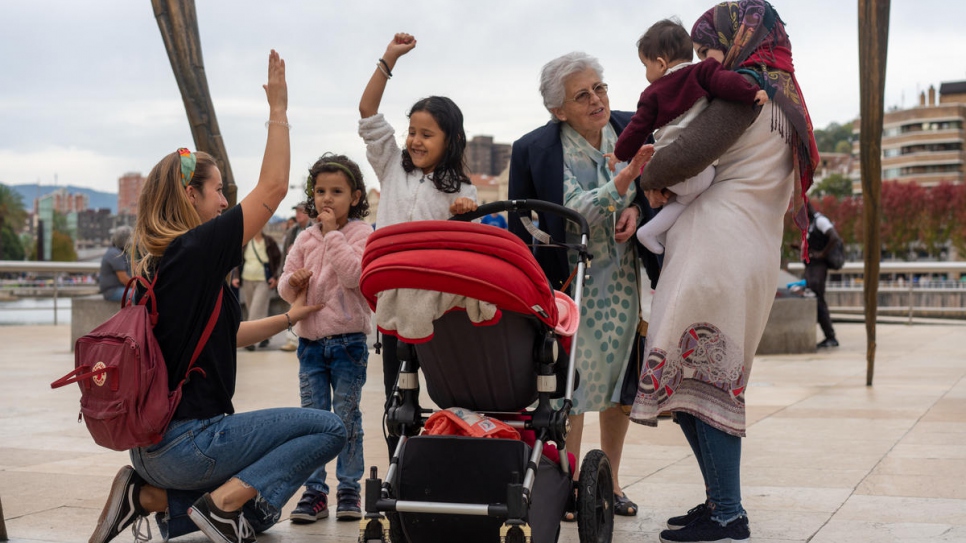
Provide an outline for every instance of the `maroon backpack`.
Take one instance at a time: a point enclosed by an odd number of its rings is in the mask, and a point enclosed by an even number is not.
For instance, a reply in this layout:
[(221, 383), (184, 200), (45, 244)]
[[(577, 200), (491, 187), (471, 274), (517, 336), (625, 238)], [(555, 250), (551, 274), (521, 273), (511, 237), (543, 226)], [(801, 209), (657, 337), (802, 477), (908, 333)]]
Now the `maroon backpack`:
[[(193, 372), (205, 373), (193, 365), (213, 330), (222, 306), (223, 289), (219, 294), (213, 311), (192, 356), (185, 376), (174, 391), (169, 391), (167, 368), (153, 331), (158, 317), (154, 287), (156, 275), (152, 283), (141, 277), (132, 277), (125, 290), (120, 311), (89, 333), (79, 338), (75, 344), (75, 369), (50, 385), (53, 389), (77, 382), (81, 391), (80, 412), (95, 442), (104, 447), (119, 451), (152, 445), (161, 440), (181, 399), (183, 386)], [(138, 282), (146, 289), (138, 304), (131, 304), (127, 294)]]

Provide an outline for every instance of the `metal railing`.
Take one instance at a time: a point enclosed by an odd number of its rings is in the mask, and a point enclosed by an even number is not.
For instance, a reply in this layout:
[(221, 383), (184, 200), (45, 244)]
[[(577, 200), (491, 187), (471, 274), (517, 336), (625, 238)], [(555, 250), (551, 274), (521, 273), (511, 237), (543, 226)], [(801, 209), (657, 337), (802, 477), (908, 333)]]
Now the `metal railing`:
[[(64, 280), (72, 274), (97, 274), (100, 269), (100, 262), (53, 262), (31, 261), (0, 261), (0, 274), (15, 273), (13, 274), (30, 273), (39, 278), (49, 278), (53, 280), (44, 282), (45, 287), (49, 289), (53, 304), (54, 325), (58, 325), (58, 301), (66, 291), (76, 290), (76, 286)], [(10, 308), (14, 310), (18, 308)]]
[[(966, 317), (966, 282), (962, 281), (966, 273), (966, 262), (880, 262), (879, 302), (876, 315), (907, 316), (907, 321), (911, 324), (916, 316), (953, 316), (960, 319)], [(846, 313), (862, 313), (864, 309), (864, 262), (847, 262), (841, 270), (830, 271), (829, 280), (826, 286), (826, 297), (831, 312)], [(804, 271), (804, 263), (789, 263), (788, 271), (801, 276)]]

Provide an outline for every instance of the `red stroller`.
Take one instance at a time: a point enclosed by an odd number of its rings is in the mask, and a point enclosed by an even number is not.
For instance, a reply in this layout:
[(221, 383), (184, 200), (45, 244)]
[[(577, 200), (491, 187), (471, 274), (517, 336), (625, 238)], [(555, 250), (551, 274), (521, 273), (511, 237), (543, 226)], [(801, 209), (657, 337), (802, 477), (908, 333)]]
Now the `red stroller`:
[[(585, 269), (591, 259), (587, 251), (588, 225), (580, 213), (539, 200), (493, 202), (449, 221), (420, 221), (385, 227), (371, 235), (364, 255), (361, 287), (383, 332), (399, 336), (400, 367), (394, 394), (384, 412), (388, 433), (401, 437), (383, 482), (374, 466), (366, 483), (365, 516), (361, 524), (360, 540), (399, 543), (429, 541), (555, 543), (567, 503), (574, 495), (571, 460), (563, 453), (572, 394), (579, 378), (574, 369), (574, 354), (557, 356), (576, 331)], [(554, 213), (580, 226), (581, 244), (567, 245), (540, 232), (535, 238), (579, 253), (573, 301), (552, 289), (528, 246), (501, 228), (464, 221), (502, 211), (530, 214), (530, 210)], [(613, 493), (610, 463), (602, 451), (592, 450), (584, 457), (576, 490), (578, 530), (581, 542), (609, 542), (613, 531)], [(419, 435), (433, 410), (420, 408), (418, 370), (423, 371), (428, 395), (441, 410), (469, 411), (523, 433), (524, 439), (497, 439), (451, 435)], [(552, 409), (552, 398), (562, 398), (561, 409)], [(571, 310), (566, 320), (558, 307)]]

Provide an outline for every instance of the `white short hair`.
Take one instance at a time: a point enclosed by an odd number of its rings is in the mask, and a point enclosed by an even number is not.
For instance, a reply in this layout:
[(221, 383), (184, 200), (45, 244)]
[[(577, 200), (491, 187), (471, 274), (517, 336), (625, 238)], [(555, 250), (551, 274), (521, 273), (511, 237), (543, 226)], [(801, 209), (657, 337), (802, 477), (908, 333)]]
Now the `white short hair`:
[(540, 91), (545, 106), (550, 113), (552, 118), (556, 122), (560, 121), (553, 114), (552, 109), (562, 107), (566, 99), (565, 94), (565, 82), (567, 78), (576, 73), (589, 69), (593, 69), (599, 78), (603, 79), (603, 68), (597, 58), (582, 52), (575, 51), (564, 55), (552, 60), (542, 67), (540, 79)]

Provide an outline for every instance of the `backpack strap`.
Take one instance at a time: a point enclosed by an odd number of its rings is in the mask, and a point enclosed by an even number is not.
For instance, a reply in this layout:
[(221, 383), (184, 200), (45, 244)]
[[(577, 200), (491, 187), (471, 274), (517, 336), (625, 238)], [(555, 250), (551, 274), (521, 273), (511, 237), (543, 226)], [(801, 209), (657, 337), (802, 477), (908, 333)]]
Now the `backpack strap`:
[(200, 339), (197, 344), (193, 353), (184, 377), (178, 385), (178, 390), (189, 380), (190, 376), (193, 372), (199, 372), (203, 378), (207, 376), (202, 368), (195, 368), (194, 365), (201, 351), (206, 344), (211, 334), (219, 316), (223, 300), (224, 288), (221, 287), (215, 305)]

